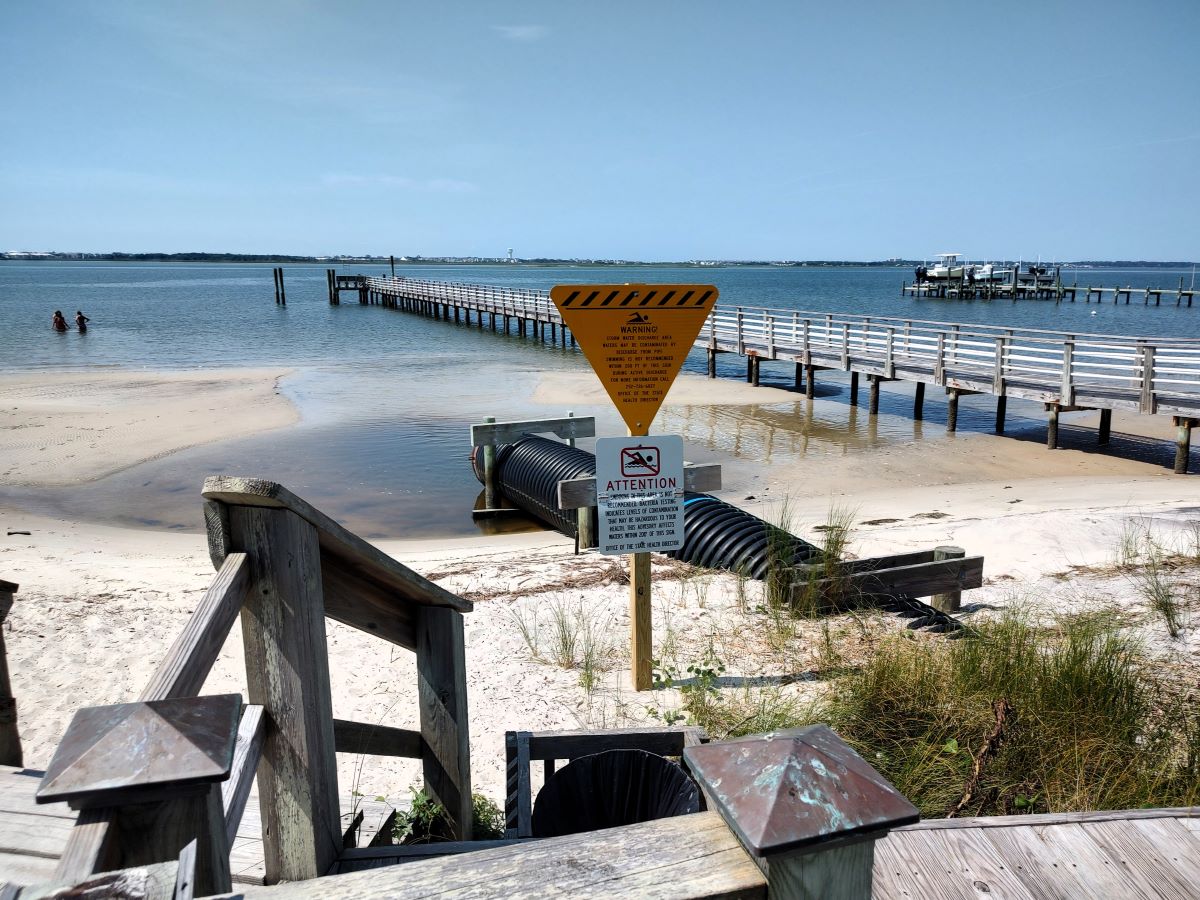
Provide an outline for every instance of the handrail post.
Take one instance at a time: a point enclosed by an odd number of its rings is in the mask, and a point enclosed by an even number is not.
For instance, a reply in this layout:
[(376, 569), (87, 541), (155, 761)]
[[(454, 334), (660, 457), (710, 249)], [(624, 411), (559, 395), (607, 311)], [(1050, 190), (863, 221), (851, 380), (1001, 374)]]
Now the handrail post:
[(685, 747), (682, 755), (708, 800), (767, 877), (767, 896), (773, 900), (871, 900), (875, 843), (893, 828), (919, 820), (918, 810), (827, 726), (819, 725), (711, 744)]
[(98, 871), (149, 865), (177, 859), (184, 848), (195, 841), (195, 894), (204, 895), (231, 891), (229, 850), (221, 786), (232, 770), (241, 698), (232, 694), (91, 707), (76, 711), (35, 794), (38, 803), (66, 802), (81, 813), (74, 832), (85, 838), (98, 823), (103, 823), (105, 848), (93, 857), (72, 859), (70, 843), (60, 863), (58, 877), (76, 882)]
[(12, 693), (3, 634), (3, 624), (14, 602), (14, 595), (18, 588), (17, 584), (0, 580), (0, 765), (23, 767), (23, 757), (18, 728), (16, 702)]
[(1142, 359), (1140, 410), (1143, 413), (1155, 414), (1157, 405), (1154, 390), (1155, 346), (1143, 344), (1141, 347)]
[(267, 732), (258, 779), (267, 883), (304, 880), (326, 874), (342, 847), (326, 632), (324, 592), (317, 529), (289, 509), (227, 504), (229, 549), (246, 553), (251, 563), (250, 583), (241, 615), (249, 703), (263, 706), (267, 717)]
[(1068, 335), (1063, 345), (1063, 350), (1060, 393), (1060, 403), (1065, 406), (1070, 406), (1074, 404), (1074, 388), (1072, 375), (1074, 342), (1073, 335)]

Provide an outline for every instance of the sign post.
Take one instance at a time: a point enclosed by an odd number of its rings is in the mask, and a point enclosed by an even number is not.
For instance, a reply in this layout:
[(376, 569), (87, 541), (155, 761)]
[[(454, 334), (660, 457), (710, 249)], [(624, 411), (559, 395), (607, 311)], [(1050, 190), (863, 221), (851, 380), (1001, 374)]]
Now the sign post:
[[(716, 301), (719, 292), (713, 285), (622, 284), (618, 285), (559, 285), (550, 290), (551, 298), (626, 423), (631, 438), (648, 438), (650, 425)], [(652, 652), (650, 550), (672, 550), (682, 545), (682, 438), (657, 437), (646, 441), (597, 440), (597, 491), (602, 553), (630, 553), (631, 674), (635, 691), (651, 688)], [(614, 478), (602, 479), (601, 466)], [(664, 477), (663, 464), (673, 466)]]

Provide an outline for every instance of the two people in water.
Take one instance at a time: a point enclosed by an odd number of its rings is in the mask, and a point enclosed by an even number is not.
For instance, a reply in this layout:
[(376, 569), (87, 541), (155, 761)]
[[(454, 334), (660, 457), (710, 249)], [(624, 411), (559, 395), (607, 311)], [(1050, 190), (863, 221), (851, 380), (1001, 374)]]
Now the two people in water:
[[(52, 326), (55, 331), (62, 333), (68, 331), (68, 325), (61, 311), (56, 310), (52, 318)], [(81, 311), (77, 310), (75, 321), (78, 331), (84, 334), (87, 330), (87, 323), (91, 321)]]

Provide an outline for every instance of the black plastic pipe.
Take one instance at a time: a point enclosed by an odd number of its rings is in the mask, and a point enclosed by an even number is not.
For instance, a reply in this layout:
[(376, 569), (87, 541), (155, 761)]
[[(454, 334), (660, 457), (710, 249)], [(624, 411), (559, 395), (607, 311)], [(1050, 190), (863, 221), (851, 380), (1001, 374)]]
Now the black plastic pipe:
[[(667, 555), (696, 565), (730, 570), (758, 579), (764, 578), (773, 559), (780, 565), (800, 564), (819, 560), (822, 554), (819, 548), (711, 495), (687, 492), (684, 499), (684, 545)], [(595, 476), (595, 461), (593, 453), (561, 443), (538, 437), (530, 437), (496, 448), (496, 486), (510, 502), (568, 536), (576, 536), (577, 522), (574, 510), (561, 510), (557, 504), (557, 485), (559, 481)], [(472, 455), (472, 466), (478, 480), (483, 481), (482, 448), (477, 447)]]

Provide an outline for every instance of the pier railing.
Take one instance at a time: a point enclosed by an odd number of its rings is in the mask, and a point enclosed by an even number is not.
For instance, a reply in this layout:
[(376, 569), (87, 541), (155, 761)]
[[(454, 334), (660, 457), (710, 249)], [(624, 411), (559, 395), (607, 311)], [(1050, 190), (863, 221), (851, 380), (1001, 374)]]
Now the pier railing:
[[(790, 361), (807, 367), (862, 372), (879, 378), (929, 382), (964, 391), (978, 391), (1056, 404), (1188, 415), (1200, 414), (1200, 338), (1165, 339), (932, 321), (718, 304), (696, 341), (696, 346), (763, 359)], [(562, 325), (562, 320), (546, 292), (475, 284), (392, 278), (367, 278), (367, 290), (386, 297), (397, 297), (524, 321)]]

